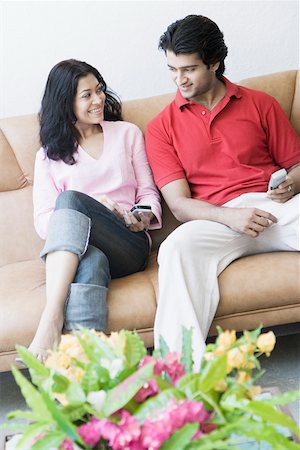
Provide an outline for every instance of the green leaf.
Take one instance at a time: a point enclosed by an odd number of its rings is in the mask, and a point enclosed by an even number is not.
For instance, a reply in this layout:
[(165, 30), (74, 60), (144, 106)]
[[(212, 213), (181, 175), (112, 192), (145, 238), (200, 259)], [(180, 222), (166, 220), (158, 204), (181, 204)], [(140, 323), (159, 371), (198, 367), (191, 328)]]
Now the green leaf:
[[(110, 361), (113, 361), (117, 355), (115, 354), (114, 349), (99, 336), (96, 335), (87, 329), (82, 329), (77, 333), (77, 338), (90, 361), (95, 363), (99, 365), (100, 363), (100, 359), (104, 358)], [(85, 338), (84, 340), (83, 335)]]
[(12, 372), (16, 382), (20, 388), (23, 396), (29, 408), (40, 417), (45, 421), (53, 422), (52, 417), (47, 408), (45, 404), (41, 395), (29, 381), (23, 376), (19, 370), (12, 366)]
[(208, 362), (201, 374), (198, 386), (198, 390), (206, 392), (213, 388), (216, 383), (226, 377), (227, 365), (227, 355), (223, 355), (213, 360)]
[(201, 392), (195, 399), (198, 401), (202, 401), (204, 405), (205, 410), (210, 411), (214, 411), (219, 417), (219, 421), (224, 422), (225, 422), (225, 418), (221, 408), (217, 400), (219, 399), (219, 393), (216, 392), (212, 390), (207, 393)]
[(242, 450), (237, 447), (233, 446), (233, 445), (229, 438), (225, 438), (221, 440), (215, 440), (212, 442), (206, 441), (208, 442), (203, 442), (203, 439), (200, 438), (200, 440), (193, 441), (186, 446), (184, 450), (198, 450), (196, 449), (203, 450)]
[(121, 330), (120, 334), (126, 337), (124, 353), (126, 360), (127, 365), (131, 367), (137, 365), (140, 361), (147, 353), (145, 345), (137, 333), (129, 332), (131, 331)]
[(91, 391), (95, 391), (99, 390), (102, 386), (107, 385), (110, 378), (109, 373), (107, 369), (100, 366), (98, 360), (98, 364), (91, 363), (86, 366), (84, 375), (80, 383), (86, 394)]
[(187, 424), (180, 429), (178, 430), (166, 441), (163, 444), (160, 448), (160, 450), (184, 450), (186, 446), (191, 440), (191, 439), (196, 432), (197, 432), (199, 428), (199, 424), (195, 423), (191, 424)]
[(31, 450), (42, 450), (53, 449), (58, 448), (60, 444), (61, 444), (65, 437), (64, 433), (51, 431), (50, 433), (35, 443), (31, 448)]
[(202, 444), (204, 446), (213, 444), (213, 449), (220, 449), (215, 443), (219, 441), (223, 442), (224, 440), (229, 439), (229, 437), (237, 428), (240, 429), (241, 425), (241, 421), (238, 420), (234, 423), (227, 424), (213, 431), (208, 434), (205, 434), (198, 439), (194, 441), (188, 448), (202, 448)]
[(51, 388), (52, 392), (59, 393), (64, 393), (67, 389), (70, 383), (70, 381), (64, 376), (63, 375), (56, 372), (56, 373), (53, 374), (52, 379), (52, 383)]
[(243, 436), (248, 436), (253, 438), (257, 441), (266, 441), (270, 443), (273, 450), (299, 450), (300, 446), (297, 444), (291, 441), (281, 433), (277, 431), (276, 427), (274, 427), (250, 418), (244, 420), (239, 422), (238, 427), (234, 430), (236, 434)]
[(200, 375), (199, 373), (190, 373), (192, 374), (187, 374), (180, 378), (176, 384), (176, 387), (183, 392), (188, 399), (192, 399), (196, 398), (199, 394), (199, 390), (198, 387), (199, 383)]
[(106, 416), (108, 416), (112, 414), (121, 408), (129, 402), (143, 385), (146, 383), (153, 374), (153, 368), (154, 364), (155, 363), (151, 362), (137, 370), (138, 371), (130, 376), (108, 392), (103, 407), (103, 411)]
[(182, 327), (182, 351), (181, 349), (182, 354), (180, 362), (185, 366), (186, 372), (187, 373), (191, 373), (192, 371), (193, 366), (192, 347), (192, 329), (187, 329), (186, 327)]
[(48, 378), (50, 374), (50, 369), (48, 368), (43, 364), (26, 348), (22, 346), (18, 345), (15, 345), (16, 349), (19, 355), (22, 359), (29, 369), (32, 381), (34, 384), (38, 384)]
[(44, 391), (40, 387), (43, 401), (47, 407), (53, 418), (58, 428), (67, 436), (73, 441), (80, 440), (79, 435), (77, 434), (75, 426), (72, 424), (62, 411), (54, 400)]
[(201, 442), (200, 441), (196, 443), (194, 442), (186, 446), (186, 450), (192, 449), (195, 450), (199, 449), (200, 450), (241, 450), (236, 447), (234, 447), (232, 443), (228, 440), (230, 439), (224, 439), (226, 440), (210, 442), (205, 443)]
[(299, 428), (292, 418), (277, 410), (276, 408), (261, 401), (254, 401), (249, 402), (248, 404), (243, 406), (243, 409), (252, 413), (273, 424), (280, 425), (288, 428), (294, 432), (299, 438), (300, 434), (300, 430)]
[(160, 391), (164, 391), (162, 390), (173, 388), (173, 384), (172, 384), (168, 381), (160, 376), (154, 376), (153, 378), (156, 382), (158, 386), (159, 390)]
[(79, 384), (74, 382), (75, 383), (70, 383), (66, 391), (66, 397), (70, 405), (75, 406), (79, 406), (85, 403), (86, 399), (86, 396), (82, 388)]
[(143, 403), (141, 405), (135, 413), (134, 416), (136, 417), (140, 424), (146, 419), (154, 417), (157, 412), (165, 409), (168, 404), (172, 399), (176, 399), (180, 400), (185, 398), (184, 394), (173, 387), (172, 389), (167, 389), (161, 392), (157, 395), (148, 399)]
[(294, 390), (296, 391), (292, 391), (278, 394), (279, 395), (273, 395), (269, 397), (271, 398), (265, 398), (263, 399), (264, 403), (271, 405), (283, 405), (288, 403), (292, 403), (300, 397), (300, 390)]
[(40, 423), (36, 423), (28, 425), (27, 424), (26, 430), (22, 435), (22, 436), (18, 442), (17, 447), (15, 448), (20, 449), (29, 448), (28, 445), (32, 443), (35, 438), (41, 433), (48, 429), (50, 424), (42, 422), (38, 422)]
[(12, 430), (17, 432), (18, 433), (19, 433), (24, 430), (24, 431), (27, 429), (28, 425), (27, 423), (4, 423), (0, 424), (0, 430), (4, 429), (7, 430)]
[(170, 351), (170, 350), (165, 340), (161, 334), (159, 337), (159, 349), (162, 358), (164, 358)]
[(74, 423), (80, 420), (86, 415), (87, 411), (86, 405), (82, 406), (83, 405), (77, 406), (67, 405), (62, 409), (62, 413), (66, 416), (67, 416), (69, 421), (73, 423)]
[(241, 411), (245, 405), (246, 406), (249, 402), (249, 400), (245, 397), (243, 393), (243, 389), (242, 385), (236, 385), (236, 386), (224, 393), (221, 398), (220, 403), (221, 407), (225, 410), (231, 412), (229, 411), (233, 411), (236, 409)]
[(10, 419), (20, 418), (32, 421), (36, 421), (40, 419), (40, 415), (35, 413), (31, 411), (17, 410), (13, 411), (12, 411), (7, 414), (7, 418)]

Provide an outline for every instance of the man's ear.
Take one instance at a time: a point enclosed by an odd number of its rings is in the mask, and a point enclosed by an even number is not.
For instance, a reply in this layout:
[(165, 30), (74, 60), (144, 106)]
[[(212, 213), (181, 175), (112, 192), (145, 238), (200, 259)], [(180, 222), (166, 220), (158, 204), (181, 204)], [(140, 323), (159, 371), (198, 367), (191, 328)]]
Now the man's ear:
[(210, 70), (215, 73), (218, 69), (220, 65), (220, 62), (219, 61), (215, 63), (210, 65)]

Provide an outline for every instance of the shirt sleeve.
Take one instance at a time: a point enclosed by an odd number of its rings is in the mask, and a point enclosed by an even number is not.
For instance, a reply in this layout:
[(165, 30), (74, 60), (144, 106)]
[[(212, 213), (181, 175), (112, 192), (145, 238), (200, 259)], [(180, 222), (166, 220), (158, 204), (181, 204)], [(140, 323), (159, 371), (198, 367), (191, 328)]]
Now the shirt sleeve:
[(162, 224), (161, 215), (162, 217), (161, 200), (160, 195), (154, 183), (152, 172), (147, 159), (145, 148), (144, 139), (141, 131), (136, 127), (135, 137), (133, 145), (133, 161), (132, 161), (136, 179), (137, 186), (136, 193), (136, 203), (150, 205), (153, 213), (157, 219), (151, 222), (149, 229), (156, 229), (161, 228)]
[(34, 172), (33, 195), (34, 225), (37, 232), (42, 239), (46, 239), (49, 220), (54, 209), (56, 200), (60, 192), (56, 187), (55, 182), (51, 174), (49, 160), (45, 155), (43, 148), (38, 151), (36, 156)]
[(266, 128), (269, 150), (276, 164), (287, 169), (300, 162), (300, 138), (295, 131), (283, 110), (276, 100), (272, 99), (271, 107), (266, 115)]
[(167, 126), (158, 115), (153, 121), (149, 123), (146, 132), (146, 149), (149, 162), (153, 172), (155, 182), (160, 189), (167, 184), (178, 179), (186, 179), (185, 172), (174, 147), (172, 144), (171, 133)]

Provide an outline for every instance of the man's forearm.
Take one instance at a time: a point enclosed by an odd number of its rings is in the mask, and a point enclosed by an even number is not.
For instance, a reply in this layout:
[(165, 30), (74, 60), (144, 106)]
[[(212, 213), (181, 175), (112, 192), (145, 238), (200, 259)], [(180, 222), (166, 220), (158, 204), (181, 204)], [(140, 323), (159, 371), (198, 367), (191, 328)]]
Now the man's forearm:
[(217, 206), (204, 201), (188, 198), (183, 197), (177, 199), (176, 204), (171, 208), (174, 215), (178, 221), (182, 222), (186, 222), (192, 220), (207, 220), (224, 224), (224, 225), (231, 226), (232, 209), (227, 208), (222, 206)]
[(288, 176), (292, 178), (294, 184), (293, 189), (294, 187), (293, 191), (294, 195), (299, 193), (300, 191), (300, 163), (296, 165), (295, 165), (291, 168), (288, 171)]

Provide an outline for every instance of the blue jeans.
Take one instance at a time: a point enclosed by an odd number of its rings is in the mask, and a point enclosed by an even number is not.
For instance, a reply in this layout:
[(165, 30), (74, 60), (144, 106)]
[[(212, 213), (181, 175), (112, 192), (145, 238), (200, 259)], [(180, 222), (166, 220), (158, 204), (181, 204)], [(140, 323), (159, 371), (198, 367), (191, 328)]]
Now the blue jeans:
[(79, 259), (79, 265), (73, 282), (70, 286), (65, 305), (64, 322), (64, 330), (76, 329), (78, 325), (105, 331), (107, 324), (107, 288), (111, 278), (117, 278), (144, 270), (147, 264), (149, 252), (149, 241), (145, 232), (131, 232), (119, 218), (107, 208), (97, 201), (85, 194), (74, 191), (65, 191), (59, 195), (56, 202), (55, 209), (50, 219), (46, 243), (40, 255), (44, 261), (48, 253), (62, 250), (71, 252), (77, 255)]

